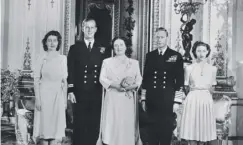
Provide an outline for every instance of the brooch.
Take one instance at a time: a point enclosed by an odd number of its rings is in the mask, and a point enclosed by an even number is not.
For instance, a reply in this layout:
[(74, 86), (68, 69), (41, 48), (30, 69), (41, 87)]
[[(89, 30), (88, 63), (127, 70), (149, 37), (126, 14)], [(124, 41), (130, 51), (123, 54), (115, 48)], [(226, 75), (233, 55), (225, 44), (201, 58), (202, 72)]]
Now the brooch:
[(165, 61), (168, 62), (176, 62), (177, 58), (177, 55), (175, 55), (171, 56), (168, 60)]
[(100, 52), (103, 54), (105, 51), (105, 47), (100, 47)]

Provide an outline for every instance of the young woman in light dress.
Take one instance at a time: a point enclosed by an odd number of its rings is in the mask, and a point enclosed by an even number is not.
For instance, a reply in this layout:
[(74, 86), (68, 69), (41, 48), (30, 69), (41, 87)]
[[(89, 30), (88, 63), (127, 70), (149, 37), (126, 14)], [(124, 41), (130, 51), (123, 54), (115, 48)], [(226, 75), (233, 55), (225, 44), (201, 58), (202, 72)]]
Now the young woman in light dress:
[(65, 111), (67, 104), (67, 100), (66, 96), (67, 90), (67, 84), (66, 80), (67, 76), (67, 60), (64, 55), (60, 55), (59, 51), (61, 46), (62, 39), (60, 33), (56, 31), (51, 31), (47, 33), (42, 41), (43, 45), (44, 51), (46, 51), (45, 55), (39, 57), (35, 66), (34, 75), (34, 80), (35, 96), (36, 98), (35, 103), (34, 124), (33, 137), (36, 143), (39, 139), (42, 145), (57, 145), (61, 144), (62, 139), (65, 135), (66, 122)]
[(196, 59), (196, 62), (190, 65), (185, 68), (185, 84), (186, 88), (189, 88), (189, 92), (184, 102), (184, 106), (181, 121), (180, 137), (188, 141), (190, 145), (197, 145), (197, 144), (201, 145), (206, 142), (216, 139), (216, 122), (213, 107), (213, 101), (211, 93), (212, 89), (213, 91), (213, 86), (216, 85), (216, 76), (217, 68), (213, 66), (207, 62), (207, 58), (209, 55), (211, 50), (209, 45), (203, 42), (198, 42), (194, 43), (192, 50), (193, 55)]
[(139, 137), (138, 120), (137, 107), (138, 99), (136, 93), (142, 81), (142, 78), (140, 72), (139, 65), (138, 61), (133, 59), (129, 58), (131, 54), (131, 49), (127, 48), (126, 39), (118, 37), (113, 39), (112, 44), (115, 56), (104, 60), (102, 66), (100, 77), (100, 81), (105, 90), (104, 98), (103, 98), (101, 118), (100, 135), (98, 142), (100, 144), (102, 143), (106, 145), (137, 145), (141, 144), (140, 135)]

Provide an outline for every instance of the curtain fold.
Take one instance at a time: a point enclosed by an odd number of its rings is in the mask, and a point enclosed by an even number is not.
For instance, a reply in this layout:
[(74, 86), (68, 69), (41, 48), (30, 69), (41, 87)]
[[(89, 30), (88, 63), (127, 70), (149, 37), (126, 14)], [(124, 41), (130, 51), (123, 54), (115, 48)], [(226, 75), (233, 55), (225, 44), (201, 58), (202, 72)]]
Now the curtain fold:
[(65, 0), (53, 0), (52, 4), (50, 0), (40, 0), (42, 1), (37, 0), (23, 1), (9, 0), (9, 6), (5, 9), (11, 9), (8, 15), (9, 27), (7, 32), (2, 35), (8, 36), (8, 40), (4, 45), (8, 47), (7, 61), (10, 69), (23, 69), (24, 56), (27, 47), (29, 47), (29, 51), (31, 55), (31, 64), (35, 64), (36, 57), (44, 53), (43, 47), (41, 42), (47, 32), (51, 30), (56, 30), (60, 32), (63, 37), (64, 31), (63, 27), (64, 19), (64, 9), (63, 5), (65, 5)]

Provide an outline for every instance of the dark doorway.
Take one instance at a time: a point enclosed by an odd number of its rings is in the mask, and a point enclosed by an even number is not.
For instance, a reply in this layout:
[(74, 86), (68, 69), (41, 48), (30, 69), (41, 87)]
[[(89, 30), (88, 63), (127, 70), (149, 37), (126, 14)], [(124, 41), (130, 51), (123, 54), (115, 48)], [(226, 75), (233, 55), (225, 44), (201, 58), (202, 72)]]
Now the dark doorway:
[[(119, 4), (120, 4), (119, 0), (85, 0), (79, 1), (81, 0), (76, 0), (76, 17), (75, 15), (77, 31), (76, 41), (80, 41), (83, 40), (83, 34), (81, 30), (81, 25), (83, 20), (88, 17), (95, 19), (97, 26), (97, 31), (95, 35), (95, 40), (99, 42), (101, 45), (107, 49), (106, 51), (107, 55), (111, 54), (111, 41), (113, 37), (118, 36), (119, 30), (119, 14), (120, 16), (119, 9)], [(116, 15), (116, 19), (115, 20), (114, 15)]]
[(92, 18), (96, 20), (97, 28), (98, 28), (96, 34), (95, 33), (95, 38), (101, 45), (105, 47), (109, 47), (112, 39), (112, 23), (111, 10), (110, 10), (103, 4), (98, 5), (94, 5), (90, 6), (90, 12), (89, 12), (87, 17)]

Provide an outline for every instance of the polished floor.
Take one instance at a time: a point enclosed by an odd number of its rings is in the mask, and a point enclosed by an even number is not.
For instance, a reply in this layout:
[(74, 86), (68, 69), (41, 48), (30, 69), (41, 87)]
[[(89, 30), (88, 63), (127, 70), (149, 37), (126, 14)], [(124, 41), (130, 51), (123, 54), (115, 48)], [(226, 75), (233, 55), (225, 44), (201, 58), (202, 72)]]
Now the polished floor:
[[(15, 128), (14, 124), (10, 121), (9, 120), (7, 117), (2, 117), (1, 120), (1, 145), (19, 145), (16, 143)], [(62, 145), (71, 145), (71, 140), (68, 138), (71, 138), (67, 136), (64, 140), (63, 139)], [(29, 143), (28, 145), (34, 145), (33, 143)], [(69, 134), (68, 132), (67, 134)]]
[[(14, 119), (13, 117), (12, 120), (8, 120), (10, 119), (6, 117), (2, 117), (1, 120), (1, 145), (17, 145), (16, 140), (15, 132), (14, 121), (13, 123)], [(62, 145), (71, 145), (71, 142), (69, 130), (67, 129), (66, 131), (67, 137), (63, 139)], [(146, 131), (147, 133), (146, 129), (141, 128), (140, 131), (141, 136), (144, 142), (144, 145), (147, 145), (146, 141), (147, 136)], [(184, 142), (178, 142), (174, 140), (172, 144), (173, 145), (186, 145), (186, 143)], [(27, 145), (33, 145), (35, 144), (31, 143)]]

